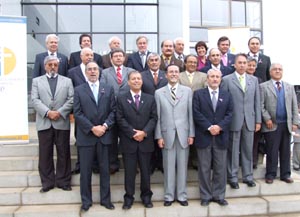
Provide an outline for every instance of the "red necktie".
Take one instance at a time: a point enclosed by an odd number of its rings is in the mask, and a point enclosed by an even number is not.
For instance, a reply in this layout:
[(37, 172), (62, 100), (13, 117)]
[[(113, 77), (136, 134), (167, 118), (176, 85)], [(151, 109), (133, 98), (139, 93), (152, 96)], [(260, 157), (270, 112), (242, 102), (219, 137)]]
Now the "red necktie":
[(278, 91), (282, 90), (281, 89), (281, 84), (278, 80), (276, 83)]
[(120, 86), (122, 82), (122, 75), (120, 71), (121, 71), (121, 69), (119, 66), (117, 69), (117, 81)]
[(153, 74), (154, 84), (157, 85), (158, 81), (158, 76), (157, 72), (153, 72)]

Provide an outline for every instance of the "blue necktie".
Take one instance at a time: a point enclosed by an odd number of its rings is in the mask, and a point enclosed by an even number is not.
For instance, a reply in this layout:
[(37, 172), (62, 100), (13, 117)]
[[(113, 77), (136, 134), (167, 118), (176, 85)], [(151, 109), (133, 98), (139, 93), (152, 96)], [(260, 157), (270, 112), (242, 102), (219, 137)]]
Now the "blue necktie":
[(98, 103), (98, 89), (96, 84), (94, 82), (92, 85), (92, 90), (96, 103), (97, 105)]

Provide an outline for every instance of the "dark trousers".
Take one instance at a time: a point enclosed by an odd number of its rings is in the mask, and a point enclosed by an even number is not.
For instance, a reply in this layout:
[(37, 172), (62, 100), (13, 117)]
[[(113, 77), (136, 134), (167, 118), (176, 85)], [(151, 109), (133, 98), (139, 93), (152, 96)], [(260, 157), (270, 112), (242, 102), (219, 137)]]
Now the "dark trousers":
[(155, 148), (154, 152), (152, 152), (151, 156), (151, 160), (150, 167), (152, 171), (153, 169), (153, 172), (156, 168), (160, 170), (163, 170), (162, 152), (162, 151), (161, 147), (160, 149), (157, 143), (157, 140), (155, 140)]
[(80, 155), (81, 159), (80, 166), (80, 189), (82, 204), (85, 205), (92, 205), (92, 193), (91, 184), (92, 174), (93, 156), (96, 151), (99, 162), (98, 160), (98, 166), (100, 173), (100, 204), (107, 204), (111, 202), (110, 184), (109, 161), (109, 155), (108, 146), (99, 142), (93, 146), (79, 146), (78, 148)]
[(259, 148), (259, 142), (261, 139), (262, 135), (261, 131), (256, 132), (254, 133), (253, 148), (253, 166), (257, 166), (258, 162)]
[(137, 163), (138, 163), (140, 170), (141, 183), (140, 186), (141, 195), (140, 196), (143, 202), (149, 202), (151, 199), (152, 194), (153, 194), (150, 187), (150, 166), (151, 152), (142, 152), (138, 151), (134, 153), (123, 153), (124, 164), (125, 172), (125, 189), (124, 202), (128, 204), (132, 204), (134, 200), (135, 188), (135, 183)]
[[(71, 171), (70, 148), (70, 130), (57, 130), (52, 127), (46, 130), (38, 131), (39, 147), (39, 172), (43, 188), (54, 187), (55, 185), (59, 187), (64, 187), (62, 186), (70, 185), (71, 179)], [(57, 156), (56, 171), (55, 171), (53, 157), (53, 146), (56, 145)]]
[(279, 123), (276, 130), (274, 131), (265, 133), (265, 138), (267, 146), (266, 151), (267, 156), (266, 167), (266, 173), (265, 177), (268, 179), (272, 179), (276, 178), (277, 172), (278, 161), (278, 157), (279, 157), (280, 163), (280, 179), (284, 179), (289, 178), (291, 174), (290, 163), (290, 141), (291, 137), (287, 127), (287, 123)]
[(119, 147), (118, 128), (119, 127), (115, 126), (111, 129), (113, 133), (113, 142), (111, 146), (109, 148), (110, 165), (110, 169), (113, 170), (119, 170), (120, 164), (118, 157), (119, 151)]

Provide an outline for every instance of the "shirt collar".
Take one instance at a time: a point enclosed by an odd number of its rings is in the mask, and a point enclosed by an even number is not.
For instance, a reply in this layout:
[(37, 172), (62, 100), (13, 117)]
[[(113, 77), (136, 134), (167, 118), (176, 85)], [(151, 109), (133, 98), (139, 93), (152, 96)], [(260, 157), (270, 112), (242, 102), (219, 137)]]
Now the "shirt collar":
[(52, 56), (57, 56), (57, 52), (50, 52), (48, 49), (48, 54), (50, 57), (51, 53), (55, 54)]
[(178, 87), (178, 83), (177, 83), (172, 87), (168, 82), (168, 87), (170, 91), (172, 89), (170, 88), (175, 88), (175, 91), (177, 91)]
[(220, 93), (219, 92), (219, 88), (218, 88), (215, 90), (212, 89), (208, 86), (209, 93), (212, 94), (212, 91), (216, 91), (216, 94)]
[(138, 94), (133, 92), (131, 89), (130, 92), (132, 96), (132, 97), (135, 101), (135, 95), (139, 95), (140, 99), (141, 97), (141, 89)]
[(91, 89), (93, 88), (92, 85), (92, 84), (96, 84), (97, 89), (99, 86), (99, 80), (98, 80), (94, 83), (93, 83), (88, 80), (87, 81)]
[[(50, 73), (46, 73), (46, 75), (48, 78), (52, 78), (51, 77)], [(54, 77), (55, 79), (58, 75), (56, 72), (54, 75)]]

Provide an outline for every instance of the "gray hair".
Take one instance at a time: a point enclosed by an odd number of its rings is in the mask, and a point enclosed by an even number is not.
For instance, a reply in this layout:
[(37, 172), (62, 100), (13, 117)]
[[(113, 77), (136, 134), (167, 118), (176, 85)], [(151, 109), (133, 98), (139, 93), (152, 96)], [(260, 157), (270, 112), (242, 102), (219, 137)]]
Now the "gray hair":
[(146, 36), (140, 35), (142, 36), (138, 36), (136, 40), (136, 45), (140, 39), (144, 38), (148, 44), (148, 38)]
[(48, 34), (46, 37), (45, 41), (46, 43), (51, 39), (49, 38), (54, 38), (58, 41), (59, 41), (59, 37), (57, 35), (53, 34)]
[(60, 62), (58, 57), (51, 55), (47, 56), (46, 56), (44, 60), (44, 65), (45, 65), (50, 61), (55, 60), (59, 63)]
[(178, 37), (174, 39), (173, 42), (175, 44), (178, 42), (176, 41), (182, 40), (184, 43), (184, 39), (182, 37)]
[(222, 72), (221, 71), (217, 69), (211, 69), (213, 68), (209, 69), (207, 73), (207, 77), (209, 77), (211, 73), (215, 71), (219, 72), (222, 77)]
[(127, 79), (130, 80), (130, 76), (133, 74), (142, 74), (140, 72), (135, 70), (136, 71), (132, 71), (128, 73), (128, 75)]
[(80, 54), (81, 55), (82, 55), (87, 51), (91, 51), (93, 54), (93, 50), (91, 48), (85, 47), (86, 48), (82, 48)]
[(270, 72), (273, 68), (277, 68), (274, 66), (278, 65), (282, 67), (280, 68), (283, 68), (282, 64), (278, 63), (272, 63), (270, 67)]
[(111, 44), (113, 42), (111, 41), (118, 40), (120, 43), (120, 45), (122, 41), (121, 40), (118, 36), (112, 36), (110, 39), (109, 37), (108, 44)]
[(157, 53), (151, 52), (147, 57), (147, 63), (151, 57), (158, 57), (160, 60), (160, 55)]

